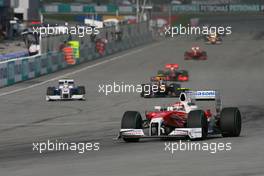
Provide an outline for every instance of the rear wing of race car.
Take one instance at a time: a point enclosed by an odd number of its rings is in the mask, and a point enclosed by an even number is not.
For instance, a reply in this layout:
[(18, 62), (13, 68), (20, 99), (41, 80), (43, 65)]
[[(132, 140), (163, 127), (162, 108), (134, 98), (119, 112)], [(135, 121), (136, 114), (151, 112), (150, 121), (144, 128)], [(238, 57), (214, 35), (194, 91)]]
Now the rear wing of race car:
[(220, 95), (218, 91), (212, 90), (205, 90), (207, 91), (201, 90), (203, 91), (194, 91), (192, 92), (195, 100), (200, 101), (214, 101), (218, 99), (220, 99)]
[(184, 100), (184, 99), (181, 98), (185, 98), (185, 102), (186, 101), (190, 101), (192, 100), (199, 101), (214, 101), (215, 103), (216, 112), (219, 113), (220, 113), (222, 106), (222, 104), (220, 95), (219, 91), (215, 90), (199, 90), (197, 91), (188, 91), (184, 92), (185, 96), (186, 97), (181, 97), (180, 95), (180, 101)]
[(178, 69), (179, 67), (179, 65), (177, 64), (167, 64), (166, 63), (165, 68), (170, 69)]
[(162, 75), (156, 75), (158, 76), (151, 77), (150, 81), (162, 81), (160, 80), (164, 81), (167, 81), (167, 77)]
[(192, 90), (190, 88), (186, 88), (180, 87), (182, 88), (177, 88), (176, 90), (184, 92)]

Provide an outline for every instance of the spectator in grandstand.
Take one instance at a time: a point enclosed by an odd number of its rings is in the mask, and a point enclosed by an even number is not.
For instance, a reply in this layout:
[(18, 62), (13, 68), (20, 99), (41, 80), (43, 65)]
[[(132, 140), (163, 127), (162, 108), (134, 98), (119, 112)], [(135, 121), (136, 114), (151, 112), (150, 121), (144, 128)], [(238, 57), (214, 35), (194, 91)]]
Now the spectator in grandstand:
[[(90, 35), (90, 38), (91, 42), (95, 43), (96, 41), (97, 34), (96, 36), (96, 33), (95, 35), (93, 31)], [(94, 31), (95, 26), (91, 26)]]
[(62, 52), (64, 48), (69, 46), (67, 41), (64, 41), (59, 47), (59, 51), (61, 51)]
[(6, 36), (6, 34), (3, 29), (0, 23), (0, 40), (4, 40)]
[(95, 42), (96, 40), (96, 34), (92, 33), (90, 36), (90, 38), (91, 42)]
[(100, 38), (96, 40), (96, 44), (95, 47), (96, 52), (98, 52), (102, 57), (104, 54), (106, 49), (106, 45), (108, 42), (108, 40), (104, 38)]

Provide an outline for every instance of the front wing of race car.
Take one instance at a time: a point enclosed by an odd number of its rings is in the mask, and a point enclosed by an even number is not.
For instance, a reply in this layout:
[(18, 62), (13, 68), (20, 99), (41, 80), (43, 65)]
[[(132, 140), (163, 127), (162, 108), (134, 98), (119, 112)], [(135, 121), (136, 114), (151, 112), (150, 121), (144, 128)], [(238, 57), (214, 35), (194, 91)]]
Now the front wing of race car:
[(188, 91), (190, 91), (190, 89), (188, 88), (183, 88), (177, 87), (179, 88), (169, 87), (171, 86), (167, 87), (166, 86), (166, 91), (163, 92), (159, 91), (154, 93), (154, 92), (149, 93), (151, 94), (146, 94), (146, 92), (142, 91), (140, 95), (141, 97), (146, 98), (176, 98), (174, 97), (178, 98), (179, 97), (181, 93)]
[(202, 128), (175, 128), (174, 130), (167, 135), (157, 135), (153, 136), (145, 135), (143, 129), (121, 129), (119, 133), (118, 139), (125, 138), (183, 138), (188, 137), (191, 139), (197, 139), (202, 138)]
[(207, 41), (204, 43), (209, 44), (221, 44), (223, 42), (219, 41), (213, 41), (215, 42), (211, 41)]
[(186, 51), (184, 55), (184, 59), (187, 60), (207, 60), (207, 53), (204, 51), (203, 51), (199, 54), (198, 55), (194, 55), (192, 52)]
[(221, 44), (222, 42), (221, 38), (216, 38), (218, 39), (206, 39), (205, 43), (208, 44)]
[(72, 95), (66, 98), (62, 97), (64, 96), (58, 95), (46, 95), (46, 100), (49, 101), (65, 100), (85, 100), (85, 96), (83, 95)]

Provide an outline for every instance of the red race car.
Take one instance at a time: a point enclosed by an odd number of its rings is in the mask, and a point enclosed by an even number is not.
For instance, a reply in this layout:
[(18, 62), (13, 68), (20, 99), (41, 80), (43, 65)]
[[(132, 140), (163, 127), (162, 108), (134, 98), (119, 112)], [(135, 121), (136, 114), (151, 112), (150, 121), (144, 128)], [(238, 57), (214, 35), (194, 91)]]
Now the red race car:
[(221, 44), (222, 42), (222, 40), (220, 36), (216, 33), (212, 33), (208, 35), (205, 37), (205, 40), (206, 44)]
[(206, 60), (207, 58), (207, 53), (204, 51), (199, 48), (201, 47), (192, 47), (190, 51), (186, 51), (184, 55), (184, 59), (187, 60)]
[(182, 82), (189, 81), (189, 75), (187, 70), (178, 70), (179, 66), (178, 64), (166, 64), (164, 70), (159, 70), (158, 72), (158, 76), (163, 76), (165, 77), (167, 81), (177, 81)]
[[(212, 90), (207, 91), (192, 91), (181, 93), (179, 102), (166, 106), (156, 106), (154, 110), (146, 112), (145, 115), (146, 119), (144, 121), (138, 111), (126, 111), (123, 116), (121, 123), (121, 130), (120, 128), (118, 139), (122, 138), (125, 142), (138, 142), (140, 138), (173, 138), (186, 137), (190, 139), (204, 139), (210, 136), (212, 137), (220, 134), (224, 137), (236, 137), (240, 135), (241, 127), (241, 115), (239, 109), (235, 107), (222, 108), (219, 92)], [(206, 101), (215, 101), (215, 108), (203, 110), (197, 106), (196, 102), (197, 100)], [(212, 107), (208, 105), (208, 107)]]

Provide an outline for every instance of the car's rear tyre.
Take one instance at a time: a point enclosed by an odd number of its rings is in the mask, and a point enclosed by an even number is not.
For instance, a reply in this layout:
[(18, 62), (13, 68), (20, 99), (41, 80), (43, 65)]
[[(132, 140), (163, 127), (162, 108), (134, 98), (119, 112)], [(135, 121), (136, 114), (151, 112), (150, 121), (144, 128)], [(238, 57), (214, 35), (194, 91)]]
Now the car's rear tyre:
[(221, 132), (223, 137), (237, 137), (240, 135), (241, 129), (241, 115), (239, 109), (235, 107), (231, 107), (227, 108), (223, 108), (220, 114), (220, 126)]
[(146, 98), (150, 98), (151, 96), (151, 90), (148, 91), (150, 92), (146, 92), (145, 90), (147, 86), (151, 86), (147, 84), (141, 84), (142, 88), (142, 92), (140, 94), (141, 97)]
[[(142, 122), (143, 124), (142, 118), (139, 112), (135, 111), (126, 111), (123, 116), (121, 123), (121, 129), (142, 129)], [(124, 138), (122, 139), (126, 142), (138, 142), (139, 140), (139, 138)]]
[(176, 83), (172, 83), (169, 85), (169, 89), (166, 91), (168, 91), (168, 95), (172, 96), (179, 97), (182, 91), (177, 89), (181, 88), (181, 85)]
[(206, 60), (207, 58), (207, 52), (203, 51), (201, 54), (201, 58), (200, 56), (201, 60)]
[(187, 80), (184, 81), (187, 81), (189, 80), (189, 74), (187, 70), (180, 70), (179, 75), (186, 77), (187, 77)]
[(199, 139), (203, 139), (202, 140), (207, 138), (208, 130), (208, 124), (207, 119), (205, 115), (204, 111), (200, 110), (193, 110), (195, 111), (190, 111), (188, 115), (187, 124), (187, 128), (202, 128), (202, 137)]
[(188, 76), (189, 75), (187, 70), (181, 70), (182, 73), (180, 73), (184, 76)]
[(184, 59), (187, 60), (191, 59), (188, 52), (186, 51), (184, 54)]
[(140, 94), (141, 97), (144, 97), (144, 90), (145, 84), (141, 84), (142, 90), (142, 92)]
[(78, 86), (78, 95), (83, 95), (87, 92), (85, 92), (85, 87), (83, 86)]
[(162, 70), (158, 70), (157, 74), (160, 75), (164, 75), (166, 73)]
[(55, 95), (55, 89), (57, 88), (53, 87), (49, 87), (48, 86), (46, 95), (50, 96)]

